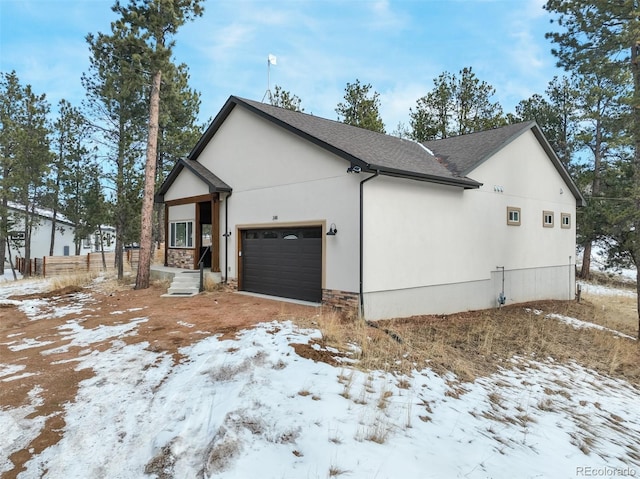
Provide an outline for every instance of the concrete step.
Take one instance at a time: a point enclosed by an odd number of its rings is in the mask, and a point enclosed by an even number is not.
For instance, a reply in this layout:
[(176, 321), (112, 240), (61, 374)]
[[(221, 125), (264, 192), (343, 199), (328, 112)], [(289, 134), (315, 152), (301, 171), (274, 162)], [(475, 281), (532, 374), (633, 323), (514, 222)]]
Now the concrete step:
[(172, 283), (189, 284), (199, 284), (200, 279), (198, 275), (183, 275), (179, 274), (174, 277)]
[(195, 286), (196, 287), (172, 286), (167, 289), (167, 294), (172, 295), (182, 295), (180, 296), (189, 295), (195, 295), (199, 293), (199, 287)]

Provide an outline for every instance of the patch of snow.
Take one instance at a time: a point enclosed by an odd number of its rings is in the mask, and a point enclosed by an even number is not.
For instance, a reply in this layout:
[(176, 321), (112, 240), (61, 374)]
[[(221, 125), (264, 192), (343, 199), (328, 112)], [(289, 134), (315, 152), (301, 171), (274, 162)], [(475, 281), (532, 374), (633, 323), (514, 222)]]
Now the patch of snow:
[(9, 458), (12, 453), (28, 446), (33, 439), (38, 436), (46, 421), (47, 416), (32, 416), (36, 409), (44, 403), (40, 395), (43, 391), (40, 386), (36, 386), (27, 394), (31, 402), (27, 405), (15, 408), (0, 408), (0, 431), (2, 431), (2, 441), (0, 441), (0, 473), (4, 473), (13, 469), (13, 465)]
[(24, 373), (4, 378), (1, 379), (2, 382), (8, 382), (17, 380), (29, 377), (38, 375), (40, 373), (32, 373), (26, 372)]
[(26, 366), (24, 365), (10, 365), (0, 364), (0, 378), (2, 377), (11, 375), (22, 370), (26, 368)]
[[(607, 267), (607, 250), (605, 245), (595, 241), (592, 245), (591, 258), (591, 265), (590, 270), (593, 271), (603, 272), (611, 276), (615, 275), (623, 279), (635, 282), (637, 275), (637, 271), (635, 267), (623, 268), (613, 268)], [(583, 249), (579, 247), (576, 258), (576, 262), (579, 266), (582, 263)]]
[(610, 332), (618, 336), (634, 340), (636, 340), (636, 338), (621, 332), (593, 323), (584, 321), (574, 318), (554, 313), (546, 314), (544, 318), (549, 318), (556, 319), (572, 326), (576, 329), (584, 328), (588, 328), (601, 330)]
[(148, 318), (144, 317), (132, 318), (128, 323), (113, 325), (100, 325), (95, 328), (91, 329), (84, 328), (79, 320), (71, 320), (66, 322), (66, 324), (58, 327), (61, 337), (65, 340), (70, 340), (70, 342), (55, 348), (43, 351), (41, 354), (46, 355), (57, 354), (67, 352), (70, 347), (85, 347), (91, 344), (105, 341), (109, 339), (114, 339), (130, 336), (137, 335), (136, 329), (140, 323), (148, 322)]
[[(411, 376), (399, 376), (383, 371), (362, 372), (343, 365), (335, 367), (297, 356), (291, 343), (308, 343), (322, 336), (318, 330), (303, 330), (288, 322), (262, 324), (225, 341), (213, 335), (180, 350), (183, 359), (176, 364), (170, 354), (150, 351), (148, 341), (127, 345), (121, 338), (137, 334), (137, 327), (148, 319), (140, 316), (122, 324), (85, 328), (85, 317), (74, 318), (58, 328), (61, 343), (41, 354), (60, 354), (72, 346), (84, 348), (77, 357), (54, 362), (77, 362), (76, 370), (91, 368), (96, 375), (81, 382), (75, 400), (64, 405), (64, 430), (60, 442), (31, 457), (20, 477), (57, 479), (79, 477), (147, 478), (167, 473), (166, 477), (239, 478), (258, 477), (286, 479), (336, 477), (361, 478), (396, 478), (575, 477), (588, 468), (628, 471), (627, 476), (640, 476), (637, 446), (640, 442), (640, 396), (633, 385), (573, 364), (558, 365), (551, 360), (511, 359), (514, 366), (470, 383), (459, 383), (453, 374), (438, 375), (428, 368), (417, 368)], [(11, 470), (10, 454), (27, 446), (41, 432), (47, 417), (33, 414), (42, 403), (40, 387), (30, 392), (30, 405), (0, 408), (0, 473)], [(1, 364), (0, 377), (17, 377), (24, 365)], [(54, 302), (32, 305), (44, 314), (56, 315), (61, 308)], [(547, 316), (580, 327), (596, 327), (573, 318)], [(92, 350), (91, 344), (110, 341), (106, 351)]]
[[(268, 477), (288, 479), (325, 477), (338, 470), (352, 478), (533, 477), (576, 477), (578, 467), (631, 468), (640, 475), (640, 461), (631, 456), (640, 440), (640, 398), (634, 386), (573, 364), (563, 365), (518, 359), (514, 369), (505, 369), (471, 383), (456, 384), (454, 375), (439, 376), (427, 368), (402, 377), (381, 371), (363, 372), (342, 366), (334, 367), (297, 356), (290, 343), (308, 343), (319, 332), (300, 330), (289, 322), (263, 324), (226, 341), (211, 336), (179, 351), (187, 359), (176, 365), (167, 354), (149, 351), (147, 342), (129, 345), (115, 339), (109, 349), (82, 357), (77, 369), (92, 368), (96, 376), (81, 382), (76, 400), (66, 405), (64, 435), (59, 442), (36, 455), (26, 464), (25, 477), (40, 477), (46, 470), (47, 478), (88, 477), (142, 478), (163, 471), (171, 477), (235, 478)], [(84, 331), (78, 324), (77, 337), (98, 334), (97, 329)]]
[(126, 310), (122, 311), (114, 311), (110, 312), (110, 314), (115, 315), (125, 314), (127, 312), (134, 312), (143, 310), (145, 308), (137, 307), (135, 308), (130, 308)]
[[(5, 299), (10, 296), (37, 293), (46, 291), (50, 287), (49, 281), (41, 279), (34, 279), (15, 281), (12, 279), (7, 281), (1, 282), (0, 293), (0, 299)], [(6, 277), (6, 269), (5, 271), (5, 279)]]
[(632, 297), (636, 297), (637, 295), (635, 291), (600, 285), (593, 284), (581, 281), (578, 281), (577, 284), (580, 285), (582, 292), (584, 293), (603, 296), (615, 296)]
[(53, 341), (40, 341), (36, 338), (37, 339), (31, 338), (23, 338), (21, 342), (16, 345), (11, 345), (7, 348), (12, 351), (21, 351), (27, 349), (39, 347), (48, 345), (53, 343)]

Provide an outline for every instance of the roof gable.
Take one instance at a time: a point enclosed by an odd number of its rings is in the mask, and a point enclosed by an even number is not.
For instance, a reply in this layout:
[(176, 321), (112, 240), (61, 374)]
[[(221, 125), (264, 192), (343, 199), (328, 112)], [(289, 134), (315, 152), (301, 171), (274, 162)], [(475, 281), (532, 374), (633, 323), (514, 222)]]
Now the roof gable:
[(340, 122), (232, 96), (227, 101), (190, 154), (187, 162), (195, 162), (234, 108), (242, 107), (274, 124), (287, 130), (362, 168), (364, 172), (377, 172), (384, 175), (396, 176), (451, 185), (466, 188), (478, 188), (480, 183), (452, 172), (419, 143), (344, 124)]
[(192, 161), (180, 159), (173, 168), (161, 186), (156, 194), (155, 202), (164, 202), (164, 196), (183, 169), (186, 168), (194, 174), (208, 186), (210, 192), (231, 192), (232, 188), (201, 164), (196, 161)]
[(579, 207), (585, 204), (584, 198), (571, 178), (566, 169), (553, 150), (537, 123), (533, 121), (529, 121), (493, 129), (444, 139), (425, 142), (424, 145), (432, 151), (440, 161), (444, 163), (451, 170), (460, 175), (467, 175), (480, 165), (490, 158), (498, 151), (528, 131), (532, 132), (544, 150), (550, 160), (576, 199)]

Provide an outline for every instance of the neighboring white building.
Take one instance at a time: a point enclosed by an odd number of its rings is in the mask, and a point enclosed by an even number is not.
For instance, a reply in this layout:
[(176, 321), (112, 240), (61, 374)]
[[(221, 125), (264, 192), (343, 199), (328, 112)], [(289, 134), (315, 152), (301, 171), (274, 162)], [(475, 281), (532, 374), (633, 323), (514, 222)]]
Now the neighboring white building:
[[(50, 248), (53, 212), (45, 208), (37, 208), (36, 213), (37, 219), (33, 227), (31, 241), (31, 258), (41, 258), (45, 256), (49, 256)], [(53, 256), (64, 256), (75, 255), (75, 225), (58, 212), (56, 219), (56, 226)], [(23, 217), (25, 211), (16, 204), (9, 205), (9, 211), (15, 223), (9, 233), (9, 240), (12, 258), (24, 257), (25, 253), (24, 242), (25, 235)], [(99, 251), (98, 231), (82, 241), (80, 254), (84, 254)], [(102, 226), (105, 251), (115, 251), (115, 229), (110, 226)]]
[(179, 161), (158, 192), (157, 201), (164, 202), (167, 234), (165, 265), (193, 269), (206, 248), (207, 238), (212, 238), (210, 268), (241, 290), (343, 306), (359, 306), (368, 320), (426, 314), (439, 314), (494, 307), (504, 298), (510, 303), (542, 299), (570, 299), (574, 298), (576, 206), (584, 200), (536, 124), (528, 122), (464, 136), (421, 144), (305, 114), (231, 96), (186, 160)]

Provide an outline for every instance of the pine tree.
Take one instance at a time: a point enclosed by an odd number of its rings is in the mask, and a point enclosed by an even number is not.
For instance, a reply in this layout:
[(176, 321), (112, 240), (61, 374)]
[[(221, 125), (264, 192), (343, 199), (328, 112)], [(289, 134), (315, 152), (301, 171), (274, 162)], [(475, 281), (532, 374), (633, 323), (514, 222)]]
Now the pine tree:
[(303, 112), (305, 110), (301, 106), (301, 99), (297, 95), (293, 94), (288, 91), (282, 89), (280, 86), (276, 85), (274, 89), (274, 93), (270, 97), (270, 101), (271, 105), (295, 111)]
[[(80, 182), (89, 175), (85, 174), (92, 165), (87, 144), (88, 138), (88, 127), (86, 119), (79, 109), (74, 107), (64, 99), (59, 102), (59, 110), (58, 117), (53, 125), (53, 137), (52, 142), (53, 158), (48, 188), (48, 198), (47, 205), (52, 211), (52, 219), (50, 243), (50, 255), (54, 254), (56, 232), (59, 228), (57, 224), (58, 213), (64, 209), (64, 204), (79, 193), (73, 189), (66, 186), (68, 182)], [(74, 223), (85, 218), (78, 217), (73, 219)], [(76, 242), (76, 255), (80, 253)], [(71, 215), (66, 217), (71, 220)]]
[(131, 36), (136, 38), (145, 48), (144, 52), (147, 62), (146, 66), (151, 75), (151, 88), (149, 96), (149, 120), (147, 132), (144, 189), (142, 201), (140, 232), (140, 252), (136, 282), (136, 289), (148, 288), (153, 244), (152, 242), (153, 208), (156, 183), (157, 154), (160, 110), (160, 93), (163, 71), (167, 71), (174, 45), (172, 38), (180, 27), (189, 21), (202, 14), (201, 0), (131, 0), (125, 8), (118, 0), (112, 10), (121, 15), (119, 22), (124, 29), (129, 29)]
[[(188, 84), (189, 77), (186, 65), (176, 65), (169, 63), (166, 70), (160, 97), (160, 110), (156, 178), (156, 188), (161, 185), (177, 161), (181, 158), (186, 158), (193, 147), (201, 136), (205, 128), (205, 125), (198, 125), (197, 118), (200, 106), (200, 93), (190, 88)], [(155, 203), (154, 210), (153, 240), (158, 244), (164, 240), (164, 208), (162, 204)]]
[(411, 138), (419, 142), (445, 138), (490, 129), (507, 124), (502, 109), (498, 102), (494, 102), (490, 99), (495, 95), (495, 89), (487, 83), (478, 79), (470, 66), (459, 71), (459, 77), (446, 71), (434, 79), (434, 89), (416, 101), (416, 109), (410, 109)]
[(92, 129), (109, 166), (105, 173), (105, 178), (113, 192), (112, 223), (116, 230), (116, 240), (115, 244), (117, 277), (122, 280), (124, 273), (124, 244), (138, 241), (136, 234), (139, 229), (141, 185), (140, 171), (144, 140), (147, 108), (143, 79), (144, 72), (143, 57), (146, 46), (131, 36), (129, 30), (114, 21), (110, 36), (102, 33), (87, 36), (91, 55), (89, 73), (82, 76), (82, 82), (87, 92), (87, 103), (92, 115)]
[(10, 228), (10, 216), (8, 206), (10, 201), (14, 201), (12, 187), (12, 173), (15, 167), (16, 159), (19, 127), (21, 119), (20, 105), (22, 105), (24, 95), (23, 88), (15, 71), (7, 74), (0, 72), (0, 273), (4, 274), (4, 266), (7, 253), (8, 236)]
[(372, 86), (369, 84), (361, 84), (357, 78), (354, 84), (348, 82), (345, 89), (344, 102), (340, 102), (335, 110), (341, 122), (354, 126), (382, 133), (386, 132), (379, 112), (380, 105), (379, 94), (374, 91), (370, 93)]
[[(50, 108), (44, 94), (38, 95), (33, 92), (30, 85), (20, 86), (14, 72), (9, 82), (13, 84), (20, 93), (14, 97), (19, 100), (14, 106), (12, 121), (7, 126), (12, 131), (7, 131), (7, 135), (11, 137), (10, 146), (11, 150), (7, 164), (11, 164), (10, 169), (3, 177), (3, 188), (6, 198), (10, 197), (18, 203), (18, 215), (24, 235), (24, 261), (28, 265), (31, 259), (31, 241), (33, 230), (38, 227), (39, 218), (38, 209), (42, 206), (46, 190), (46, 184), (44, 179), (47, 174), (51, 157), (49, 149), (49, 127), (47, 118)], [(23, 274), (29, 276), (31, 272), (28, 268)]]
[[(544, 8), (554, 14), (559, 29), (546, 35), (557, 45), (552, 51), (558, 60), (558, 65), (570, 71), (587, 75), (595, 70), (602, 76), (623, 81), (627, 77), (628, 97), (629, 130), (632, 154), (629, 161), (631, 174), (631, 180), (625, 195), (629, 200), (621, 204), (611, 233), (618, 236), (613, 238), (617, 246), (614, 258), (628, 257), (638, 269), (640, 265), (640, 57), (640, 19), (635, 1), (575, 0), (548, 0)], [(637, 275), (636, 286), (638, 297), (639, 339), (640, 335), (640, 275)]]

